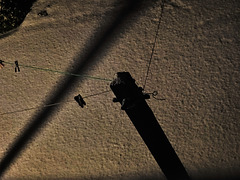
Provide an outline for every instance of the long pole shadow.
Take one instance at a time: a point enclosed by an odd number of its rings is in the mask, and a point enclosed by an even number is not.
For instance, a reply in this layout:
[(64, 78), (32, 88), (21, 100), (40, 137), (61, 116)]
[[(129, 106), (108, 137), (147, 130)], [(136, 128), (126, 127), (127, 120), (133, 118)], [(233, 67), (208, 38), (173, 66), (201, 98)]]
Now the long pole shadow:
[(115, 95), (114, 102), (120, 102), (122, 111), (124, 109), (127, 114), (148, 148), (164, 174), (168, 180), (190, 180), (190, 178), (182, 163), (176, 153), (153, 113), (153, 112), (144, 99), (149, 99), (150, 97), (149, 95), (142, 92), (143, 88), (139, 87), (135, 84), (135, 81), (128, 72), (118, 72), (116, 79), (113, 80), (110, 86)]
[[(135, 13), (135, 12), (143, 9), (147, 7), (151, 4), (151, 0), (147, 3), (142, 4), (145, 0), (126, 0), (122, 1), (124, 5), (122, 8), (112, 20), (111, 22), (107, 23), (102, 22), (103, 26), (101, 26), (100, 30), (93, 35), (94, 39), (90, 39), (84, 50), (81, 52), (87, 52), (80, 55), (75, 59), (74, 69), (68, 72), (75, 74), (83, 74), (90, 65), (96, 62), (97, 57), (100, 52), (106, 50), (107, 45), (111, 44), (118, 39), (116, 36), (120, 27), (124, 24), (125, 20)], [(56, 106), (51, 106), (41, 110), (31, 119), (29, 125), (25, 129), (12, 144), (5, 156), (2, 159), (0, 163), (0, 177), (2, 177), (6, 171), (24, 149), (30, 141), (36, 134), (40, 129), (49, 119), (56, 112), (57, 108)], [(52, 90), (52, 95), (49, 96), (44, 104), (53, 104), (57, 102), (61, 102), (70, 90), (73, 85), (78, 81), (82, 81), (82, 78), (73, 76), (66, 76), (59, 82), (61, 82), (56, 88), (56, 90)]]

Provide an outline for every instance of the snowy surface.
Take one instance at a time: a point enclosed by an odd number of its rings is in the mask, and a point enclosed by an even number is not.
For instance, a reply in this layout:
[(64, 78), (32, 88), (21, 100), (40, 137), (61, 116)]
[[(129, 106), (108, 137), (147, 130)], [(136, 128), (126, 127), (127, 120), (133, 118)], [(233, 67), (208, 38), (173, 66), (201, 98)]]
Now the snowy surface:
[[(240, 125), (239, 121), (240, 113), (240, 46), (239, 42), (240, 32), (240, 2), (236, 0), (217, 0), (213, 1), (201, 0), (168, 0), (165, 4), (164, 11), (156, 46), (146, 87), (147, 92), (159, 91), (158, 98), (165, 98), (165, 101), (158, 101), (153, 98), (147, 101), (172, 145), (192, 179), (197, 179), (205, 177), (215, 179), (216, 177), (223, 178), (239, 175), (240, 159)], [(72, 87), (71, 92), (62, 101), (71, 101), (62, 104), (39, 132), (31, 141), (5, 174), (4, 179), (51, 179), (55, 178), (88, 179), (166, 179), (160, 169), (124, 111), (120, 111), (120, 104), (111, 102), (114, 96), (112, 92), (90, 97), (85, 99), (87, 105), (82, 109), (74, 102), (73, 97), (79, 94), (86, 96), (108, 90), (110, 82), (90, 79), (85, 79)], [(103, 24), (111, 20), (122, 6), (121, 1), (99, 0), (57, 0), (38, 0), (18, 30), (7, 36), (0, 39), (0, 59), (9, 62), (19, 61), (21, 72), (15, 74), (13, 65), (6, 64), (0, 72), (0, 157), (3, 157), (11, 145), (42, 107), (26, 111), (20, 111), (25, 109), (42, 106), (62, 80), (65, 75), (56, 73), (21, 67), (21, 64), (61, 71), (69, 71), (80, 53), (84, 53), (87, 44), (94, 43), (94, 34), (103, 28)], [(161, 8), (161, 1), (153, 1), (150, 6), (132, 15), (113, 38), (113, 43), (103, 48), (102, 52), (95, 58), (97, 62), (84, 71), (86, 75), (112, 79), (115, 73), (121, 71), (129, 71), (139, 86), (143, 84), (153, 44)], [(39, 16), (38, 12), (47, 10), (48, 16)]]

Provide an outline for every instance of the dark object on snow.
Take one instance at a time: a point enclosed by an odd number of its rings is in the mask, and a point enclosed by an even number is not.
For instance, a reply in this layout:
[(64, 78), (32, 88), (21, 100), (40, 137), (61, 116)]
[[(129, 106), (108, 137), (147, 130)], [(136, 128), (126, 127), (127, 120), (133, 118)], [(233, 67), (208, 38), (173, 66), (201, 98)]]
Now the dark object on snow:
[(120, 102), (122, 106), (121, 109), (125, 110), (127, 114), (145, 143), (168, 180), (188, 180), (190, 179), (184, 167), (170, 143), (161, 127), (158, 122), (152, 111), (144, 99), (149, 99), (149, 95), (142, 93), (142, 88), (138, 87), (135, 83), (135, 81), (128, 72), (118, 72), (116, 79), (114, 79), (110, 85), (113, 92), (116, 96), (114, 99), (115, 102)]
[(20, 72), (20, 68), (19, 67), (18, 61), (15, 61), (15, 72)]
[(81, 95), (80, 94), (74, 97), (74, 98), (79, 105), (79, 107), (80, 105), (83, 109), (84, 105), (86, 105), (86, 103), (83, 99)]

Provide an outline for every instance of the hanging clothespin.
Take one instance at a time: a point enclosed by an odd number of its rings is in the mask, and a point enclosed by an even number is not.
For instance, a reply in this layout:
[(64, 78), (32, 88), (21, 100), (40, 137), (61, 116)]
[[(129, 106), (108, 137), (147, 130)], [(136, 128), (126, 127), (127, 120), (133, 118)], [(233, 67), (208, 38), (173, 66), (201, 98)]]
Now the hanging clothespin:
[(0, 60), (0, 69), (4, 67), (4, 66), (3, 62), (5, 61)]
[(83, 99), (81, 95), (80, 94), (74, 97), (74, 98), (79, 105), (79, 107), (80, 105), (83, 109), (84, 105), (86, 105), (86, 103)]
[(15, 61), (15, 72), (20, 72), (20, 68), (19, 67), (18, 61)]

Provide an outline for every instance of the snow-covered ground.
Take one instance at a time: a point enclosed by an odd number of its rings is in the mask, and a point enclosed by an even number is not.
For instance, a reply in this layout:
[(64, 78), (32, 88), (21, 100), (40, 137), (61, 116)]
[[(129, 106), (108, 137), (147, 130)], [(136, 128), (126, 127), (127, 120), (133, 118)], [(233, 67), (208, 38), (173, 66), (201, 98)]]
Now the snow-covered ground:
[[(236, 177), (239, 173), (240, 159), (240, 125), (239, 121), (240, 113), (240, 57), (239, 30), (240, 4), (238, 0), (217, 0), (213, 1), (201, 0), (166, 0), (150, 71), (145, 90), (148, 92), (159, 91), (158, 98), (165, 98), (165, 101), (159, 101), (152, 98), (147, 101), (172, 145), (192, 179)], [(114, 96), (112, 92), (86, 98), (87, 105), (82, 109), (72, 98), (80, 93), (83, 97), (109, 90), (109, 81), (97, 80), (89, 78), (84, 78), (73, 86), (57, 110), (22, 152), (6, 172), (3, 179), (68, 179), (166, 179), (124, 111), (120, 111), (120, 104), (111, 102)], [(18, 30), (9, 35), (0, 39), (0, 59), (12, 63), (18, 59), (21, 72), (15, 73), (13, 65), (5, 63), (4, 69), (0, 69), (0, 155), (2, 159), (12, 144), (30, 122), (40, 111), (46, 101), (62, 83), (63, 74), (20, 66), (25, 65), (60, 71), (69, 71), (74, 68), (75, 61), (81, 61), (81, 55), (87, 53), (87, 47), (94, 44), (96, 33), (104, 31), (105, 25), (111, 22), (123, 5), (123, 1), (111, 0), (57, 0), (38, 0)], [(104, 46), (95, 58), (95, 63), (85, 69), (84, 74), (91, 76), (112, 79), (115, 73), (121, 71), (129, 71), (139, 86), (143, 86), (161, 10), (161, 1), (159, 0), (129, 16), (125, 23), (121, 25), (108, 44)], [(46, 11), (49, 16), (38, 16), (40, 11)]]

